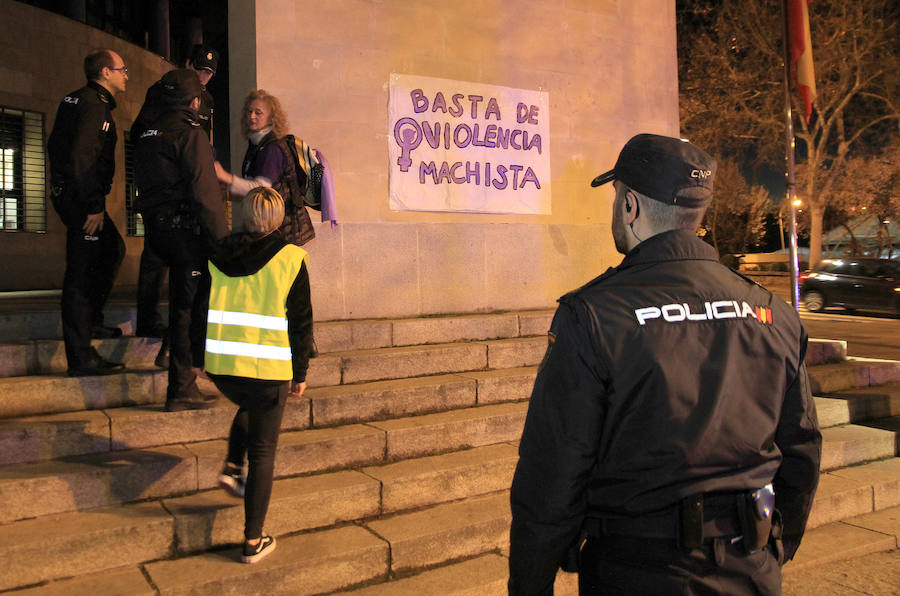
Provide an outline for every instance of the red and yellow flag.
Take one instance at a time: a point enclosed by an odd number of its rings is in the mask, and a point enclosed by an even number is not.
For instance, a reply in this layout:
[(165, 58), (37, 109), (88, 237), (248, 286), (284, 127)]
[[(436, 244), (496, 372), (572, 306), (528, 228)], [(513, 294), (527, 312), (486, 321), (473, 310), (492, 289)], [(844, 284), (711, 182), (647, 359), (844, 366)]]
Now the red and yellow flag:
[(799, 94), (804, 103), (805, 121), (809, 123), (812, 111), (812, 104), (816, 97), (816, 87), (815, 83), (808, 9), (808, 4), (813, 0), (786, 0), (787, 9), (790, 64), (793, 71)]

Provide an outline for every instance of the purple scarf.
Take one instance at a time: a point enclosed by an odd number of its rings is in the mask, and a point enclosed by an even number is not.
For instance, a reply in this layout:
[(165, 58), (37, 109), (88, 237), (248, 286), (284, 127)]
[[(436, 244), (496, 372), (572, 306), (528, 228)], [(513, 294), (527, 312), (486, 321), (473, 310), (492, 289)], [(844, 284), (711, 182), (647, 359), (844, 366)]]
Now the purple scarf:
[(336, 199), (334, 190), (333, 173), (331, 168), (319, 149), (313, 149), (316, 157), (323, 167), (323, 176), (321, 186), (321, 222), (330, 221), (332, 229), (338, 225)]

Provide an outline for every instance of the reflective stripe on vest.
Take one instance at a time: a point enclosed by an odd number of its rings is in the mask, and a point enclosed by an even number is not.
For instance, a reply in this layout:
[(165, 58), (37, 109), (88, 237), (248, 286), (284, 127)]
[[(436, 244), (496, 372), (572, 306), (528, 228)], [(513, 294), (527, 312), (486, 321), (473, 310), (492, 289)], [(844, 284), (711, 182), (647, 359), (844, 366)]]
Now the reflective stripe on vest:
[(304, 262), (308, 262), (308, 255), (302, 248), (289, 244), (284, 247), (264, 266), (252, 275), (232, 277), (225, 275), (210, 261), (209, 266), (212, 279), (207, 327), (205, 370), (211, 373), (270, 380), (292, 380), (293, 371), (285, 306), (287, 296)]

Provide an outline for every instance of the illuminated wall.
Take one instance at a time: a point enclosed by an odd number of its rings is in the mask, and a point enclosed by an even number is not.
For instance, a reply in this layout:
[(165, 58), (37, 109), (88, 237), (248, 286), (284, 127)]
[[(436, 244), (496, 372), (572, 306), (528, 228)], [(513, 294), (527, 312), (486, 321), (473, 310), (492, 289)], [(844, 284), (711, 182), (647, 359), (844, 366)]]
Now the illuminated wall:
[[(244, 3), (229, 3), (232, 125), (236, 131), (241, 103), (248, 90), (259, 86), (278, 96), (288, 112), (292, 131), (323, 151), (334, 169), (341, 224), (335, 230), (317, 224), (317, 237), (309, 246), (316, 319), (394, 316), (550, 307), (559, 295), (585, 282), (619, 261), (609, 231), (611, 190), (589, 188), (591, 177), (610, 168), (622, 144), (635, 132), (678, 133), (675, 2), (668, 0), (463, 0), (450, 3), (431, 0), (258, 0)], [(549, 215), (519, 215), (393, 211), (389, 202), (388, 113), (389, 78), (394, 73), (548, 92), (549, 101), (552, 201)], [(232, 147), (236, 168), (246, 145), (239, 136)]]

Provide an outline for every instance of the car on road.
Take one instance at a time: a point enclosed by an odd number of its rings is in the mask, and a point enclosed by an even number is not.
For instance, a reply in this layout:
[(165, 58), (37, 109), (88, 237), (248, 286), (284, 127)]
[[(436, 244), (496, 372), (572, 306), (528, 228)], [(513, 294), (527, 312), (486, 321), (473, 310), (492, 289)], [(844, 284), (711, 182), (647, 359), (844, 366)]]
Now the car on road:
[(801, 292), (806, 308), (813, 312), (819, 312), (828, 307), (834, 306), (843, 307), (848, 310), (860, 310), (889, 312), (900, 314), (900, 262), (886, 259), (859, 257), (846, 257), (838, 259), (827, 259), (822, 261), (812, 270), (800, 276)]

